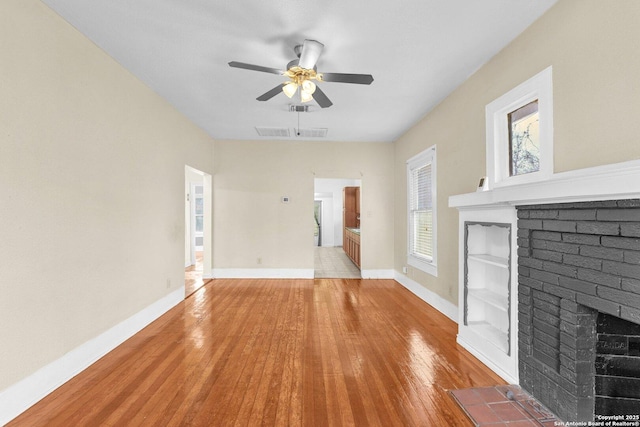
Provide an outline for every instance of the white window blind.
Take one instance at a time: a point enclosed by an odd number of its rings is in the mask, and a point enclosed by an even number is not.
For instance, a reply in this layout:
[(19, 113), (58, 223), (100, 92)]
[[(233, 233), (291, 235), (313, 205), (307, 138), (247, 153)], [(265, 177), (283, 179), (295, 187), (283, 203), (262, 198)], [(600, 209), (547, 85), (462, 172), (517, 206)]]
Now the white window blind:
[(435, 146), (412, 158), (407, 162), (408, 194), (408, 264), (429, 272), (436, 275), (435, 264), (435, 218), (436, 214), (435, 205)]
[(411, 226), (413, 237), (410, 243), (410, 253), (415, 256), (422, 257), (431, 260), (432, 256), (432, 230), (433, 226), (432, 219), (431, 172), (431, 164), (428, 164), (412, 170), (411, 175), (412, 197), (410, 202), (411, 206)]

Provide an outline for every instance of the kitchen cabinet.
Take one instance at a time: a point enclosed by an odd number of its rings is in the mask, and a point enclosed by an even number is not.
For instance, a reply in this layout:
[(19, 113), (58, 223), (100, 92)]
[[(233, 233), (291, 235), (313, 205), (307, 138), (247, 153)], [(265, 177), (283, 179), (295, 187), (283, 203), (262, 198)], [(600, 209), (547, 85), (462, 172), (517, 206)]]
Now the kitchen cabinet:
[(360, 268), (360, 187), (344, 187), (343, 192), (343, 248), (345, 252), (354, 263)]
[(345, 228), (345, 234), (346, 238), (343, 247), (344, 250), (347, 255), (358, 268), (360, 268), (360, 233), (359, 229)]
[(343, 190), (343, 226), (351, 228), (359, 228), (359, 222), (360, 213), (359, 209), (360, 205), (360, 187), (345, 187)]

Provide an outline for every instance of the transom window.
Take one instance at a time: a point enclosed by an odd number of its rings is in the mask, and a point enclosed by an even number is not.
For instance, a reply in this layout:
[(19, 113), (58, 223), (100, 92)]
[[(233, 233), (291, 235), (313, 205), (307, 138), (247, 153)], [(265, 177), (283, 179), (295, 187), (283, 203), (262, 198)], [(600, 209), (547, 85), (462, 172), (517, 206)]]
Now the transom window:
[(504, 186), (522, 184), (549, 179), (553, 173), (553, 113), (552, 90), (552, 69), (549, 67), (486, 106), (487, 153), (487, 167), (488, 189)]

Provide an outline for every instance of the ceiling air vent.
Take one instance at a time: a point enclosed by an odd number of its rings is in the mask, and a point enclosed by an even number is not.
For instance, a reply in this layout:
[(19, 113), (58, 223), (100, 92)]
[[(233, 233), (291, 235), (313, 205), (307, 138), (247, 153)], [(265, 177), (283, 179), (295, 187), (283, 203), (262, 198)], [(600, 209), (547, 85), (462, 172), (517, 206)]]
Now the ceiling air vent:
[(321, 138), (326, 137), (328, 130), (327, 128), (308, 128), (306, 129), (303, 128), (299, 129), (294, 129), (296, 136), (301, 137)]
[(290, 133), (288, 128), (265, 127), (255, 127), (258, 134), (263, 137), (289, 137)]

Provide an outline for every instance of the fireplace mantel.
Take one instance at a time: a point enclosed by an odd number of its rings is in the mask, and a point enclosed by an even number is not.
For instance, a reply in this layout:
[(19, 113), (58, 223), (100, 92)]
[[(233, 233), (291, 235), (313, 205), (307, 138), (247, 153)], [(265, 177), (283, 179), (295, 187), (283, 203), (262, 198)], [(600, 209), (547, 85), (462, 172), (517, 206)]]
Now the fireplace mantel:
[(449, 207), (462, 209), (487, 207), (499, 205), (509, 205), (513, 206), (539, 204), (562, 203), (624, 199), (635, 199), (640, 198), (640, 159), (626, 162), (576, 170), (554, 174), (549, 180), (534, 183), (495, 188), (490, 190), (458, 195), (449, 197)]

